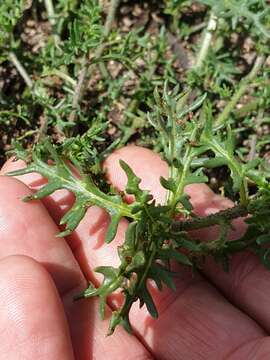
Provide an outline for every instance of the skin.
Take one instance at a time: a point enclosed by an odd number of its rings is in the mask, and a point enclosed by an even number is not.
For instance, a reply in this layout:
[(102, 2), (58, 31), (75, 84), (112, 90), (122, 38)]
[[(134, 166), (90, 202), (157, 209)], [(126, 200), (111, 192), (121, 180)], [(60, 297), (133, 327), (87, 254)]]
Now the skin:
[[(269, 305), (270, 287), (270, 274), (249, 252), (232, 257), (230, 273), (224, 273), (213, 261), (208, 261), (204, 267), (201, 275), (192, 276), (189, 269), (175, 265), (177, 291), (173, 292), (165, 288), (160, 294), (151, 283), (150, 288), (160, 315), (158, 320), (152, 320), (145, 309), (134, 305), (130, 317), (135, 330), (132, 337), (119, 327), (113, 336), (105, 338), (110, 312), (119, 300), (119, 294), (110, 298), (106, 319), (102, 322), (97, 315), (97, 299), (90, 299), (74, 303), (71, 299), (85, 288), (88, 279), (97, 284), (103, 279), (92, 272), (94, 267), (101, 265), (118, 266), (117, 246), (122, 243), (127, 224), (125, 218), (121, 221), (116, 238), (110, 245), (104, 245), (104, 236), (108, 223), (108, 217), (104, 211), (96, 207), (91, 207), (75, 232), (66, 239), (57, 238), (59, 219), (72, 204), (74, 200), (72, 194), (62, 190), (41, 201), (26, 203), (20, 199), (45, 183), (38, 174), (27, 174), (16, 179), (5, 176), (6, 172), (24, 167), (23, 162), (9, 160), (1, 170), (0, 183), (0, 323), (1, 345), (0, 360), (28, 359), (65, 360), (105, 360), (195, 359), (228, 359), (233, 360), (270, 359), (270, 309)], [(123, 190), (127, 179), (119, 165), (120, 158), (127, 162), (142, 180), (141, 186), (151, 191), (159, 203), (164, 202), (165, 192), (159, 183), (159, 176), (167, 176), (168, 168), (158, 155), (148, 150), (133, 145), (114, 152), (105, 162), (108, 178), (115, 188)], [(204, 184), (186, 187), (197, 214), (205, 215), (234, 205), (228, 200), (216, 195)], [(232, 240), (240, 236), (246, 228), (241, 218), (234, 223), (235, 228), (230, 235)], [(208, 241), (218, 232), (216, 227), (192, 234)]]

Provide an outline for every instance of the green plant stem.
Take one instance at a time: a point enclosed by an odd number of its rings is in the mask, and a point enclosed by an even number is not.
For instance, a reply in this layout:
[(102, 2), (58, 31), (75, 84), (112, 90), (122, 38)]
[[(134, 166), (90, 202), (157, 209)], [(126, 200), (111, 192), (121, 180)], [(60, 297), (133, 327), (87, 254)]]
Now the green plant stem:
[(136, 289), (134, 291), (134, 298), (131, 298), (126, 302), (121, 310), (121, 314), (123, 315), (128, 314), (129, 311), (134, 301), (134, 299), (139, 292), (141, 288), (146, 281), (148, 274), (149, 271), (154, 260), (155, 260), (156, 252), (157, 251), (154, 242), (151, 241), (150, 246), (152, 248), (146, 264), (145, 269), (138, 280), (138, 281), (136, 285)]
[(18, 59), (15, 53), (13, 52), (9, 52), (9, 58), (10, 60), (16, 68), (19, 74), (21, 75), (25, 82), (27, 86), (31, 89), (33, 88), (33, 82), (27, 72), (24, 67)]
[(200, 70), (207, 56), (211, 43), (213, 35), (216, 30), (218, 24), (218, 20), (217, 16), (213, 13), (211, 13), (210, 16), (204, 36), (202, 40), (202, 45), (201, 47), (194, 66), (193, 67), (194, 70)]
[(178, 221), (174, 221), (171, 228), (173, 232), (179, 232), (186, 231), (197, 230), (211, 226), (221, 224), (225, 222), (229, 222), (234, 219), (241, 217), (245, 217), (250, 214), (251, 215), (256, 213), (262, 211), (262, 203), (261, 199), (251, 199), (248, 204), (244, 205), (240, 204), (225, 210), (222, 210), (214, 214), (209, 215), (205, 217), (196, 217), (185, 220)]
[(184, 166), (183, 167), (179, 172), (177, 183), (178, 184), (175, 193), (170, 192), (171, 196), (169, 196), (168, 201), (168, 205), (169, 205), (171, 209), (170, 211), (170, 215), (173, 216), (175, 212), (175, 209), (177, 205), (179, 197), (181, 197), (182, 196), (184, 191), (185, 183), (186, 176), (189, 170), (191, 161), (192, 161), (191, 147), (190, 144), (187, 148), (183, 161)]
[(51, 75), (55, 75), (59, 77), (59, 78), (63, 80), (68, 84), (69, 84), (74, 87), (76, 86), (76, 81), (66, 73), (62, 71), (57, 69), (53, 69), (52, 71), (46, 72), (43, 76)]
[(73, 98), (72, 103), (72, 110), (70, 114), (69, 119), (70, 122), (74, 122), (76, 120), (77, 114), (77, 108), (81, 98), (82, 97), (83, 89), (84, 84), (87, 70), (86, 63), (87, 65), (87, 59), (85, 55), (82, 60), (81, 71), (80, 69), (78, 80), (76, 84)]
[(248, 190), (247, 181), (245, 177), (242, 180), (242, 182), (240, 188), (240, 204), (244, 206), (247, 205), (249, 201), (248, 196)]
[(260, 100), (261, 99), (257, 98), (243, 105), (241, 108), (237, 109), (233, 109), (232, 111), (235, 116), (239, 118), (239, 117), (243, 117), (249, 113), (253, 111), (257, 110), (260, 104)]
[(259, 55), (256, 59), (251, 71), (250, 72), (241, 82), (239, 87), (231, 99), (217, 118), (216, 121), (215, 125), (218, 126), (224, 125), (230, 114), (234, 109), (238, 102), (242, 96), (246, 91), (250, 83), (257, 75), (265, 61), (265, 56), (263, 55)]
[(237, 206), (224, 210), (218, 212), (214, 214), (209, 215), (206, 217), (196, 217), (189, 220), (179, 221), (174, 221), (172, 227), (172, 231), (175, 232), (197, 230), (211, 226), (219, 224), (224, 221), (230, 221), (237, 218), (247, 216), (249, 212), (249, 206), (238, 205)]

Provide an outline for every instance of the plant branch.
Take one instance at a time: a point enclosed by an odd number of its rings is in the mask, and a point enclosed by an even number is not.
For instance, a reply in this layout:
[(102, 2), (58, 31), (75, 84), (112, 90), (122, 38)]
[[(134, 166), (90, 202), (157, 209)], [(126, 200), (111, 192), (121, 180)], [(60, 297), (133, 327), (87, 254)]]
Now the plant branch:
[(250, 83), (257, 75), (263, 65), (265, 60), (265, 56), (261, 55), (259, 55), (256, 59), (254, 64), (249, 74), (242, 80), (238, 89), (223, 110), (216, 120), (216, 126), (220, 126), (224, 124), (227, 119), (229, 115), (234, 109), (238, 102), (242, 96), (246, 91)]
[(230, 208), (218, 212), (205, 217), (196, 217), (186, 220), (174, 221), (172, 225), (172, 231), (175, 232), (187, 231), (196, 230), (209, 227), (209, 226), (218, 225), (222, 223), (227, 222), (240, 217), (245, 217), (249, 214), (253, 214), (262, 209), (262, 201), (259, 199), (254, 199), (249, 201), (247, 205), (240, 204)]
[(188, 220), (180, 221), (174, 221), (171, 229), (175, 232), (188, 231), (193, 230), (197, 230), (211, 226), (219, 224), (225, 221), (230, 221), (234, 219), (248, 215), (248, 207), (241, 205), (237, 205), (237, 206), (224, 210), (218, 212), (210, 215), (206, 217), (196, 217)]
[(87, 69), (87, 65), (86, 67), (87, 61), (86, 57), (85, 55), (82, 61), (81, 71), (80, 71), (77, 83), (75, 87), (75, 89), (72, 104), (72, 110), (70, 114), (69, 119), (70, 122), (74, 122), (76, 120), (77, 112), (77, 108), (79, 103), (82, 96), (83, 88), (85, 80)]
[(18, 72), (24, 80), (27, 86), (31, 89), (33, 88), (33, 82), (22, 64), (21, 63), (14, 52), (10, 52), (9, 54), (9, 58), (10, 60), (16, 68)]
[(207, 56), (211, 43), (213, 35), (213, 34), (216, 30), (218, 22), (218, 20), (217, 16), (213, 13), (211, 13), (207, 26), (202, 42), (202, 46), (201, 47), (195, 64), (193, 68), (195, 70), (200, 70)]

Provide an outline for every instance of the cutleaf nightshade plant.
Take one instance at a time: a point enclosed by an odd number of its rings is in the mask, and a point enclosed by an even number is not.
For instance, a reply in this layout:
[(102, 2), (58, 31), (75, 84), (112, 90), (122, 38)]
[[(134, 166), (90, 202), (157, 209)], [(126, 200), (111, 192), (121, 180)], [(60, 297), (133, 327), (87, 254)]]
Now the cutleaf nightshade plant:
[[(268, 218), (270, 213), (269, 203), (270, 199), (269, 172), (256, 177), (256, 172), (260, 161), (244, 164), (239, 161), (234, 153), (233, 136), (229, 127), (227, 132), (220, 131), (218, 127), (214, 128), (214, 120), (211, 107), (203, 95), (189, 105), (182, 105), (188, 93), (178, 94), (176, 89), (170, 94), (166, 84), (161, 98), (156, 89), (157, 108), (149, 117), (151, 122), (161, 134), (163, 146), (164, 156), (170, 167), (170, 175), (168, 179), (161, 178), (161, 185), (169, 191), (165, 205), (156, 204), (150, 193), (140, 188), (140, 180), (126, 162), (120, 161), (120, 165), (127, 175), (126, 193), (134, 196), (134, 203), (126, 204), (120, 194), (103, 193), (97, 186), (89, 173), (85, 174), (75, 160), (63, 158), (49, 140), (33, 148), (31, 161), (26, 168), (9, 174), (20, 175), (36, 171), (48, 179), (48, 184), (26, 200), (39, 199), (61, 188), (71, 191), (76, 197), (75, 205), (62, 217), (61, 224), (66, 224), (66, 229), (59, 236), (65, 236), (74, 230), (90, 206), (97, 205), (105, 209), (111, 218), (105, 242), (113, 241), (120, 218), (125, 217), (131, 221), (126, 233), (125, 240), (118, 250), (121, 265), (117, 268), (101, 266), (95, 270), (105, 277), (102, 283), (97, 289), (91, 284), (80, 297), (100, 296), (100, 315), (104, 316), (106, 298), (120, 288), (125, 298), (123, 305), (113, 313), (109, 330), (110, 335), (120, 323), (130, 332), (129, 312), (133, 303), (139, 300), (141, 306), (145, 304), (149, 312), (155, 319), (158, 315), (156, 308), (147, 286), (148, 279), (153, 279), (160, 290), (164, 284), (174, 289), (173, 274), (170, 264), (172, 260), (188, 266), (196, 267), (204, 256), (212, 256), (225, 264), (230, 254), (243, 249), (250, 248), (258, 254), (266, 266), (270, 266), (268, 252), (263, 245), (270, 240), (268, 236), (269, 226)], [(207, 182), (203, 169), (222, 165), (228, 166), (233, 183), (234, 192), (239, 194), (239, 205), (206, 218), (198, 218), (192, 212), (192, 206), (184, 190), (186, 185)], [(249, 214), (248, 222), (251, 226), (243, 238), (231, 243), (226, 238), (232, 219)], [(208, 243), (203, 243), (190, 237), (187, 230), (203, 228), (215, 224), (220, 224), (220, 237)], [(248, 180), (255, 182), (260, 190), (254, 198), (249, 197), (247, 185)], [(196, 121), (190, 121), (185, 118), (185, 113), (200, 107)], [(29, 154), (19, 149), (17, 156), (29, 162)], [(71, 161), (78, 168), (79, 176), (75, 175), (67, 161)], [(180, 214), (184, 219), (179, 223), (173, 219)], [(175, 123), (179, 116), (186, 120)], [(183, 253), (182, 249), (188, 250)]]
[[(141, 28), (124, 35), (116, 30), (112, 31), (119, 1), (111, 0), (105, 21), (101, 7), (95, 0), (85, 0), (79, 4), (72, 0), (67, 6), (57, 2), (55, 11), (50, 1), (44, 2), (54, 34), (38, 57), (38, 67), (43, 69), (42, 75), (30, 76), (17, 57), (11, 60), (31, 91), (24, 94), (29, 104), (33, 98), (47, 122), (51, 134), (58, 136), (58, 143), (42, 129), (42, 136), (30, 149), (24, 149), (19, 141), (14, 142), (15, 156), (26, 161), (26, 168), (10, 173), (12, 176), (35, 172), (40, 174), (49, 181), (39, 191), (23, 200), (41, 199), (60, 189), (66, 189), (74, 194), (75, 202), (59, 223), (65, 228), (58, 236), (66, 236), (76, 229), (89, 207), (98, 205), (106, 211), (110, 219), (105, 241), (109, 243), (114, 240), (120, 219), (124, 217), (130, 222), (122, 245), (118, 247), (119, 267), (100, 266), (94, 270), (103, 275), (103, 282), (96, 288), (92, 283), (77, 299), (97, 296), (100, 302), (100, 316), (104, 317), (107, 298), (116, 291), (123, 293), (123, 304), (112, 313), (108, 334), (112, 334), (117, 326), (121, 325), (130, 332), (129, 312), (135, 302), (145, 305), (153, 319), (159, 316), (149, 288), (149, 280), (153, 281), (160, 291), (165, 286), (175, 290), (172, 262), (175, 261), (194, 270), (200, 269), (206, 257), (211, 256), (227, 270), (233, 253), (247, 249), (257, 254), (263, 264), (270, 269), (269, 235), (270, 195), (270, 171), (264, 159), (255, 156), (249, 161), (238, 152), (237, 105), (243, 94), (250, 91), (250, 85), (260, 89), (266, 85), (265, 76), (266, 42), (269, 37), (269, 12), (264, 1), (247, 0), (218, 2), (214, 1), (202, 1), (205, 16), (200, 46), (194, 46), (192, 64), (180, 81), (172, 60), (168, 61), (165, 25), (159, 28), (154, 42)], [(169, 178), (160, 178), (160, 184), (167, 190), (164, 204), (157, 203), (149, 191), (141, 188), (141, 181), (127, 163), (119, 161), (127, 179), (125, 192), (121, 194), (110, 188), (102, 171), (102, 161), (114, 149), (128, 141), (137, 131), (146, 146), (156, 149), (168, 164)], [(235, 207), (201, 218), (196, 215), (184, 187), (198, 183), (208, 183), (212, 173), (221, 169), (227, 171), (227, 180), (232, 186), (231, 197), (235, 202)], [(213, 72), (221, 47), (215, 43), (222, 37), (220, 28), (226, 26), (232, 32), (239, 26), (245, 28), (254, 38), (261, 36), (257, 56), (240, 80), (238, 71), (233, 70), (234, 55), (230, 57), (225, 71), (220, 65)], [(123, 122), (117, 125), (118, 137), (108, 140), (108, 115), (111, 107), (122, 101), (121, 93), (129, 79), (136, 79), (133, 92), (125, 92), (129, 99)], [(191, 5), (193, 1), (166, 1), (160, 8), (174, 18), (173, 31), (181, 33), (178, 22), (182, 10)], [(232, 227), (232, 220), (245, 216), (248, 228), (243, 237), (235, 241), (228, 241), (228, 233)], [(213, 241), (205, 242), (190, 236), (189, 231), (202, 229), (219, 224), (219, 235)], [(93, 90), (88, 83), (95, 77), (95, 91), (102, 94), (92, 106), (87, 103), (87, 91)], [(118, 62), (121, 68), (118, 75), (111, 75), (108, 63), (111, 59)], [(64, 84), (62, 89), (43, 80), (51, 74)], [(67, 24), (62, 21), (58, 27), (55, 19), (62, 13)], [(125, 193), (133, 196), (132, 204), (125, 203)], [(267, 92), (260, 108), (264, 117)], [(223, 94), (226, 101), (223, 107), (218, 103)], [(80, 126), (86, 131), (80, 132)]]

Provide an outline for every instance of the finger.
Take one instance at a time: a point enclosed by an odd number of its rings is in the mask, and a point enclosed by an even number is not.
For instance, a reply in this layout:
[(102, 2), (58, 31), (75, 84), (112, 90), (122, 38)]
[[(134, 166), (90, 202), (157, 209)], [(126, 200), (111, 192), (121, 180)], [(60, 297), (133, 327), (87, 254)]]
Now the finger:
[[(206, 355), (211, 350), (215, 359), (226, 351), (231, 351), (235, 347), (251, 338), (262, 336), (263, 332), (255, 323), (229, 304), (210, 286), (204, 280), (192, 279), (190, 272), (178, 279), (177, 292), (174, 294), (167, 290), (160, 295), (154, 297), (161, 315), (157, 322), (150, 322), (147, 312), (134, 308), (131, 315), (132, 321), (144, 342), (156, 356), (174, 359), (179, 352), (188, 353), (194, 348)], [(116, 245), (122, 242), (127, 223), (122, 220), (115, 240), (111, 245), (100, 246), (104, 240), (104, 233), (107, 227), (108, 219), (104, 211), (96, 208), (91, 208), (73, 235), (73, 239), (77, 238), (77, 246), (74, 250), (85, 272), (91, 274), (89, 264), (93, 266), (116, 263)], [(170, 334), (172, 342), (168, 341), (167, 329), (170, 328)], [(238, 334), (232, 339), (230, 335), (233, 330)], [(150, 162), (153, 153), (149, 152), (148, 157)], [(191, 317), (187, 316), (187, 309), (189, 309)], [(233, 319), (238, 325), (236, 331)], [(212, 339), (212, 332), (215, 333), (215, 340)], [(127, 158), (123, 155), (123, 159), (128, 162)], [(220, 314), (216, 322), (216, 314)], [(186, 319), (182, 326), (182, 318)], [(203, 325), (198, 328), (198, 323)], [(206, 329), (211, 329), (207, 333)]]
[(103, 322), (96, 316), (97, 308), (97, 300), (74, 303), (72, 298), (86, 288), (85, 279), (70, 249), (65, 240), (57, 237), (58, 229), (41, 202), (37, 201), (26, 203), (20, 200), (32, 192), (21, 182), (10, 177), (0, 176), (0, 259), (9, 255), (22, 254), (30, 256), (43, 264), (52, 276), (63, 299), (70, 326), (74, 347), (75, 359), (91, 359), (93, 354), (102, 353), (100, 359), (103, 360), (103, 354), (108, 354), (113, 343), (116, 348), (111, 359), (120, 359), (118, 351), (127, 351), (131, 348), (135, 356), (148, 357), (148, 353), (135, 337), (130, 337), (122, 330), (118, 331), (113, 340), (104, 340), (105, 331), (103, 327), (108, 326), (108, 321)]
[(58, 359), (69, 360), (74, 359), (72, 347), (66, 319), (62, 305), (54, 284), (48, 273), (44, 269), (44, 268), (32, 259), (22, 256), (13, 256), (0, 260), (0, 300), (1, 304), (0, 311), (0, 322), (1, 346), (0, 359), (6, 360), (23, 359), (40, 359), (53, 360)]

